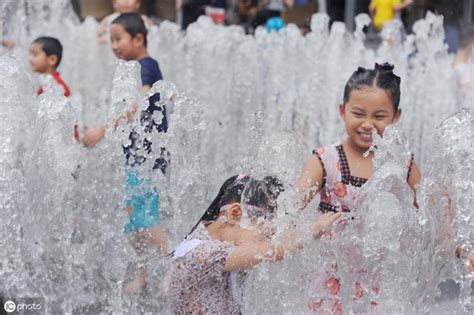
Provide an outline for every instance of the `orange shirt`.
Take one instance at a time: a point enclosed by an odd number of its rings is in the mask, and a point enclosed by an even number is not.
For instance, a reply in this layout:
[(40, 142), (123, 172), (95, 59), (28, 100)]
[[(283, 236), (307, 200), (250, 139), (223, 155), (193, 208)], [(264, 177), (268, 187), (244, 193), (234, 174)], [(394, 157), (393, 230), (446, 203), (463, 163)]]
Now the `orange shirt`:
[[(71, 94), (69, 88), (62, 78), (61, 79), (60, 73), (56, 71), (51, 74), (53, 78), (57, 83), (63, 87), (64, 92), (64, 96), (69, 97)], [(74, 136), (75, 140), (79, 143), (80, 141), (79, 126), (76, 122), (74, 125)], [(40, 85), (38, 88), (37, 94), (40, 95), (44, 92), (43, 87)]]

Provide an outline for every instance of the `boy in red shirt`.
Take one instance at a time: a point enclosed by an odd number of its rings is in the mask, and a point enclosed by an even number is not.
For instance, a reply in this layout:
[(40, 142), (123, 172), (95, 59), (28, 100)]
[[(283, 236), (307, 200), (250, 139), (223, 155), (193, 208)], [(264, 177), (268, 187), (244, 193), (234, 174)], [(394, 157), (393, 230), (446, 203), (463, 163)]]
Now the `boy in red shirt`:
[[(51, 37), (39, 37), (34, 40), (30, 47), (29, 54), (29, 61), (33, 72), (44, 74), (50, 74), (54, 80), (56, 82), (61, 86), (64, 92), (64, 96), (69, 97), (71, 94), (69, 88), (58, 72), (57, 69), (60, 63), (62, 56), (62, 46), (58, 39)], [(79, 125), (77, 122), (74, 126), (74, 137), (77, 142), (81, 142), (79, 132)], [(38, 95), (42, 94), (44, 92), (42, 84), (40, 84), (37, 91)]]
[[(57, 71), (57, 67), (59, 66), (62, 56), (62, 46), (58, 39), (51, 37), (39, 37), (33, 41), (29, 51), (29, 61), (33, 72), (44, 74), (50, 74), (55, 81), (63, 88), (65, 97), (71, 96), (69, 88)], [(38, 95), (43, 94), (43, 87), (40, 85), (38, 89)]]

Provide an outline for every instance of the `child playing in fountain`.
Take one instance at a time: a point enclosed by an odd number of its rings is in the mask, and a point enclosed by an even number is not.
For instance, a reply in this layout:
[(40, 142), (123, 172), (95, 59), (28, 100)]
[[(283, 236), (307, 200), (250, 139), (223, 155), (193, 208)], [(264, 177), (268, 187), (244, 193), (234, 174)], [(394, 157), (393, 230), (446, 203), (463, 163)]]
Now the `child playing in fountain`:
[[(374, 128), (380, 136), (386, 127), (397, 122), (402, 114), (399, 108), (400, 94), (400, 78), (393, 73), (393, 66), (388, 64), (379, 65), (375, 64), (375, 69), (365, 69), (360, 67), (352, 75), (344, 89), (343, 101), (339, 106), (339, 114), (344, 123), (347, 136), (341, 143), (326, 145), (314, 150), (312, 155), (306, 163), (298, 180), (298, 186), (302, 196), (302, 208), (306, 207), (317, 193), (320, 193), (319, 211), (323, 213), (332, 212), (350, 212), (358, 196), (358, 192), (367, 180), (373, 173), (373, 152), (367, 153), (372, 144), (372, 132)], [(340, 281), (337, 276), (337, 265), (335, 260), (332, 264), (332, 270), (327, 270), (323, 277), (316, 282), (314, 288), (315, 292), (311, 292), (313, 297), (308, 305), (309, 309), (317, 313), (324, 309), (330, 309), (334, 315), (343, 311), (338, 294), (340, 289)], [(407, 159), (407, 182), (414, 191), (420, 180), (420, 173), (411, 154)], [(355, 282), (356, 298), (361, 299), (365, 293), (359, 282)], [(380, 289), (373, 287), (374, 292)], [(376, 301), (371, 302), (376, 306)]]
[[(62, 78), (57, 70), (58, 67), (62, 58), (62, 45), (58, 39), (51, 37), (39, 37), (35, 39), (30, 47), (29, 54), (29, 60), (32, 71), (41, 74), (51, 76), (56, 83), (64, 90), (64, 96), (68, 97), (71, 95), (69, 87)], [(80, 142), (79, 129), (79, 124), (74, 124), (74, 137), (78, 143)], [(44, 88), (42, 84), (40, 84), (37, 91), (38, 95), (40, 95), (44, 92)]]
[[(70, 92), (69, 88), (60, 75), (57, 69), (61, 61), (63, 48), (58, 39), (51, 37), (39, 37), (33, 41), (30, 47), (29, 54), (29, 60), (32, 71), (41, 74), (50, 75), (62, 88), (66, 97), (70, 96)], [(41, 84), (38, 88), (38, 95), (43, 94), (43, 87)]]
[[(145, 259), (144, 251), (149, 245), (157, 247), (163, 254), (168, 250), (167, 238), (164, 232), (159, 226), (160, 222), (158, 214), (160, 201), (158, 190), (149, 178), (141, 178), (138, 173), (138, 169), (148, 157), (142, 156), (138, 153), (138, 148), (143, 147), (148, 154), (154, 156), (155, 160), (152, 171), (158, 170), (165, 174), (169, 163), (166, 149), (145, 139), (144, 135), (133, 129), (129, 136), (130, 144), (123, 147), (127, 167), (126, 200), (127, 208), (130, 218), (129, 223), (125, 225), (125, 233), (132, 233), (132, 242), (139, 256)], [(157, 62), (148, 55), (147, 46), (147, 29), (140, 15), (133, 13), (125, 13), (116, 18), (112, 23), (110, 29), (112, 50), (118, 58), (129, 61), (136, 60), (141, 64), (141, 75), (143, 90), (146, 94), (155, 82), (163, 79)], [(158, 132), (166, 132), (168, 128), (166, 109), (156, 105), (160, 98), (158, 93), (149, 98), (149, 107), (140, 113), (140, 122), (145, 133)], [(139, 267), (138, 273), (134, 280), (127, 285), (126, 292), (131, 293), (140, 291), (147, 281), (147, 271), (143, 265)], [(107, 123), (86, 133), (82, 142), (87, 146), (95, 146), (104, 136), (107, 127)], [(128, 112), (125, 118), (131, 119), (136, 110), (136, 105), (132, 105), (132, 110)], [(161, 112), (161, 121), (155, 121), (154, 115)]]
[[(273, 232), (272, 223), (275, 218), (277, 204), (276, 200), (282, 189), (281, 183), (274, 177), (268, 176), (261, 180), (254, 179), (247, 175), (231, 176), (224, 182), (218, 194), (198, 222), (185, 239), (174, 251), (174, 259), (171, 274), (171, 305), (173, 314), (241, 314), (238, 291), (246, 277), (242, 272), (252, 268), (263, 262), (281, 261), (286, 254), (302, 248), (303, 231), (299, 231), (296, 227), (287, 230), (282, 236), (279, 242), (272, 240)], [(342, 213), (326, 213), (315, 220), (308, 229), (307, 234), (317, 238), (333, 224), (340, 217)], [(247, 227), (242, 223), (244, 217), (249, 220)]]

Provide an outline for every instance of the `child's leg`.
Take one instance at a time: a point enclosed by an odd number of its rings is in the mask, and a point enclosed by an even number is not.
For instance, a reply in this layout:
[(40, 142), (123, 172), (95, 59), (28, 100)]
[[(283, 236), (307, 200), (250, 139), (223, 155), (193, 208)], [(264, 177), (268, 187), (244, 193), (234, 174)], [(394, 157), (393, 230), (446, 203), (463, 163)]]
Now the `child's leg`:
[[(142, 228), (132, 231), (130, 241), (136, 252), (139, 259), (137, 273), (134, 279), (126, 286), (125, 291), (130, 294), (140, 292), (147, 282), (148, 273), (147, 270), (147, 264), (152, 251), (158, 249), (162, 255), (168, 254), (168, 239), (163, 229), (158, 226), (151, 226), (146, 228)], [(130, 216), (133, 217), (133, 207), (128, 206), (127, 210)]]
[(146, 266), (150, 253), (150, 249), (158, 248), (162, 255), (168, 254), (168, 239), (164, 231), (159, 226), (155, 226), (136, 232), (134, 232), (130, 240), (139, 258), (138, 269), (135, 277), (127, 286), (125, 290), (128, 293), (137, 293), (144, 287), (147, 282), (148, 273)]
[(143, 234), (140, 233), (143, 231), (132, 232), (130, 239), (131, 244), (134, 248), (136, 253), (139, 258), (137, 272), (133, 280), (126, 285), (125, 292), (131, 294), (140, 292), (145, 285), (147, 281), (147, 276), (148, 276), (146, 268), (147, 259), (146, 250), (146, 242), (145, 238)]
[(131, 169), (127, 171), (127, 211), (131, 220), (125, 227), (126, 233), (131, 232), (131, 236), (130, 240), (139, 258), (138, 271), (134, 280), (127, 285), (126, 292), (133, 293), (140, 291), (147, 281), (147, 273), (146, 266), (150, 254), (150, 250), (159, 250), (162, 255), (168, 252), (168, 241), (165, 233), (159, 226), (160, 222), (158, 213), (160, 204), (159, 191), (152, 183), (150, 178), (144, 179), (140, 178), (137, 171)]

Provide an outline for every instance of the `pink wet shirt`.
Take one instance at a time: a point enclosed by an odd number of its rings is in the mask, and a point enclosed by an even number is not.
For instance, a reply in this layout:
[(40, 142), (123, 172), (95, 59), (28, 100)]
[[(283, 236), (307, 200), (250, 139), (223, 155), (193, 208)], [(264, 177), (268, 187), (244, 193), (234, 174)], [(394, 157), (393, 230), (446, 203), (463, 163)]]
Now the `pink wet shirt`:
[[(361, 196), (361, 189), (368, 179), (352, 176), (348, 161), (342, 144), (332, 144), (318, 148), (312, 152), (320, 159), (323, 170), (323, 181), (321, 185), (319, 210), (324, 213), (330, 211), (334, 212), (339, 211), (349, 212), (353, 206)], [(413, 162), (413, 155), (411, 152), (407, 158), (407, 181)]]
[[(350, 212), (354, 210), (354, 206), (363, 196), (362, 188), (368, 179), (352, 176), (348, 161), (345, 153), (342, 144), (333, 144), (320, 147), (312, 152), (320, 159), (323, 170), (323, 181), (321, 184), (319, 210), (322, 214), (331, 211), (336, 212), (341, 211), (346, 212)], [(341, 286), (338, 274), (338, 268), (335, 255), (331, 254), (326, 259), (331, 262), (313, 278), (308, 291), (309, 296), (308, 307), (309, 313), (322, 313), (327, 312), (331, 314), (342, 314), (342, 303), (339, 295)], [(338, 237), (340, 233), (348, 224), (347, 220), (343, 220), (334, 226), (329, 234), (330, 239)], [(362, 287), (360, 282), (357, 279), (355, 283), (355, 299), (362, 299), (365, 291)], [(407, 171), (407, 181), (413, 162), (413, 154), (410, 153), (406, 161)], [(378, 294), (380, 289), (375, 281), (369, 289)], [(372, 306), (378, 305), (376, 301), (370, 301)], [(363, 274), (363, 269), (358, 272)]]
[(190, 246), (177, 246), (187, 248), (181, 251), (179, 256), (175, 255), (174, 262), (171, 273), (171, 306), (174, 314), (240, 314), (240, 308), (233, 294), (232, 289), (231, 272), (224, 272), (224, 267), (229, 256), (235, 247), (233, 244), (213, 239), (209, 234), (204, 224), (200, 223), (194, 231), (189, 235), (183, 243)]

